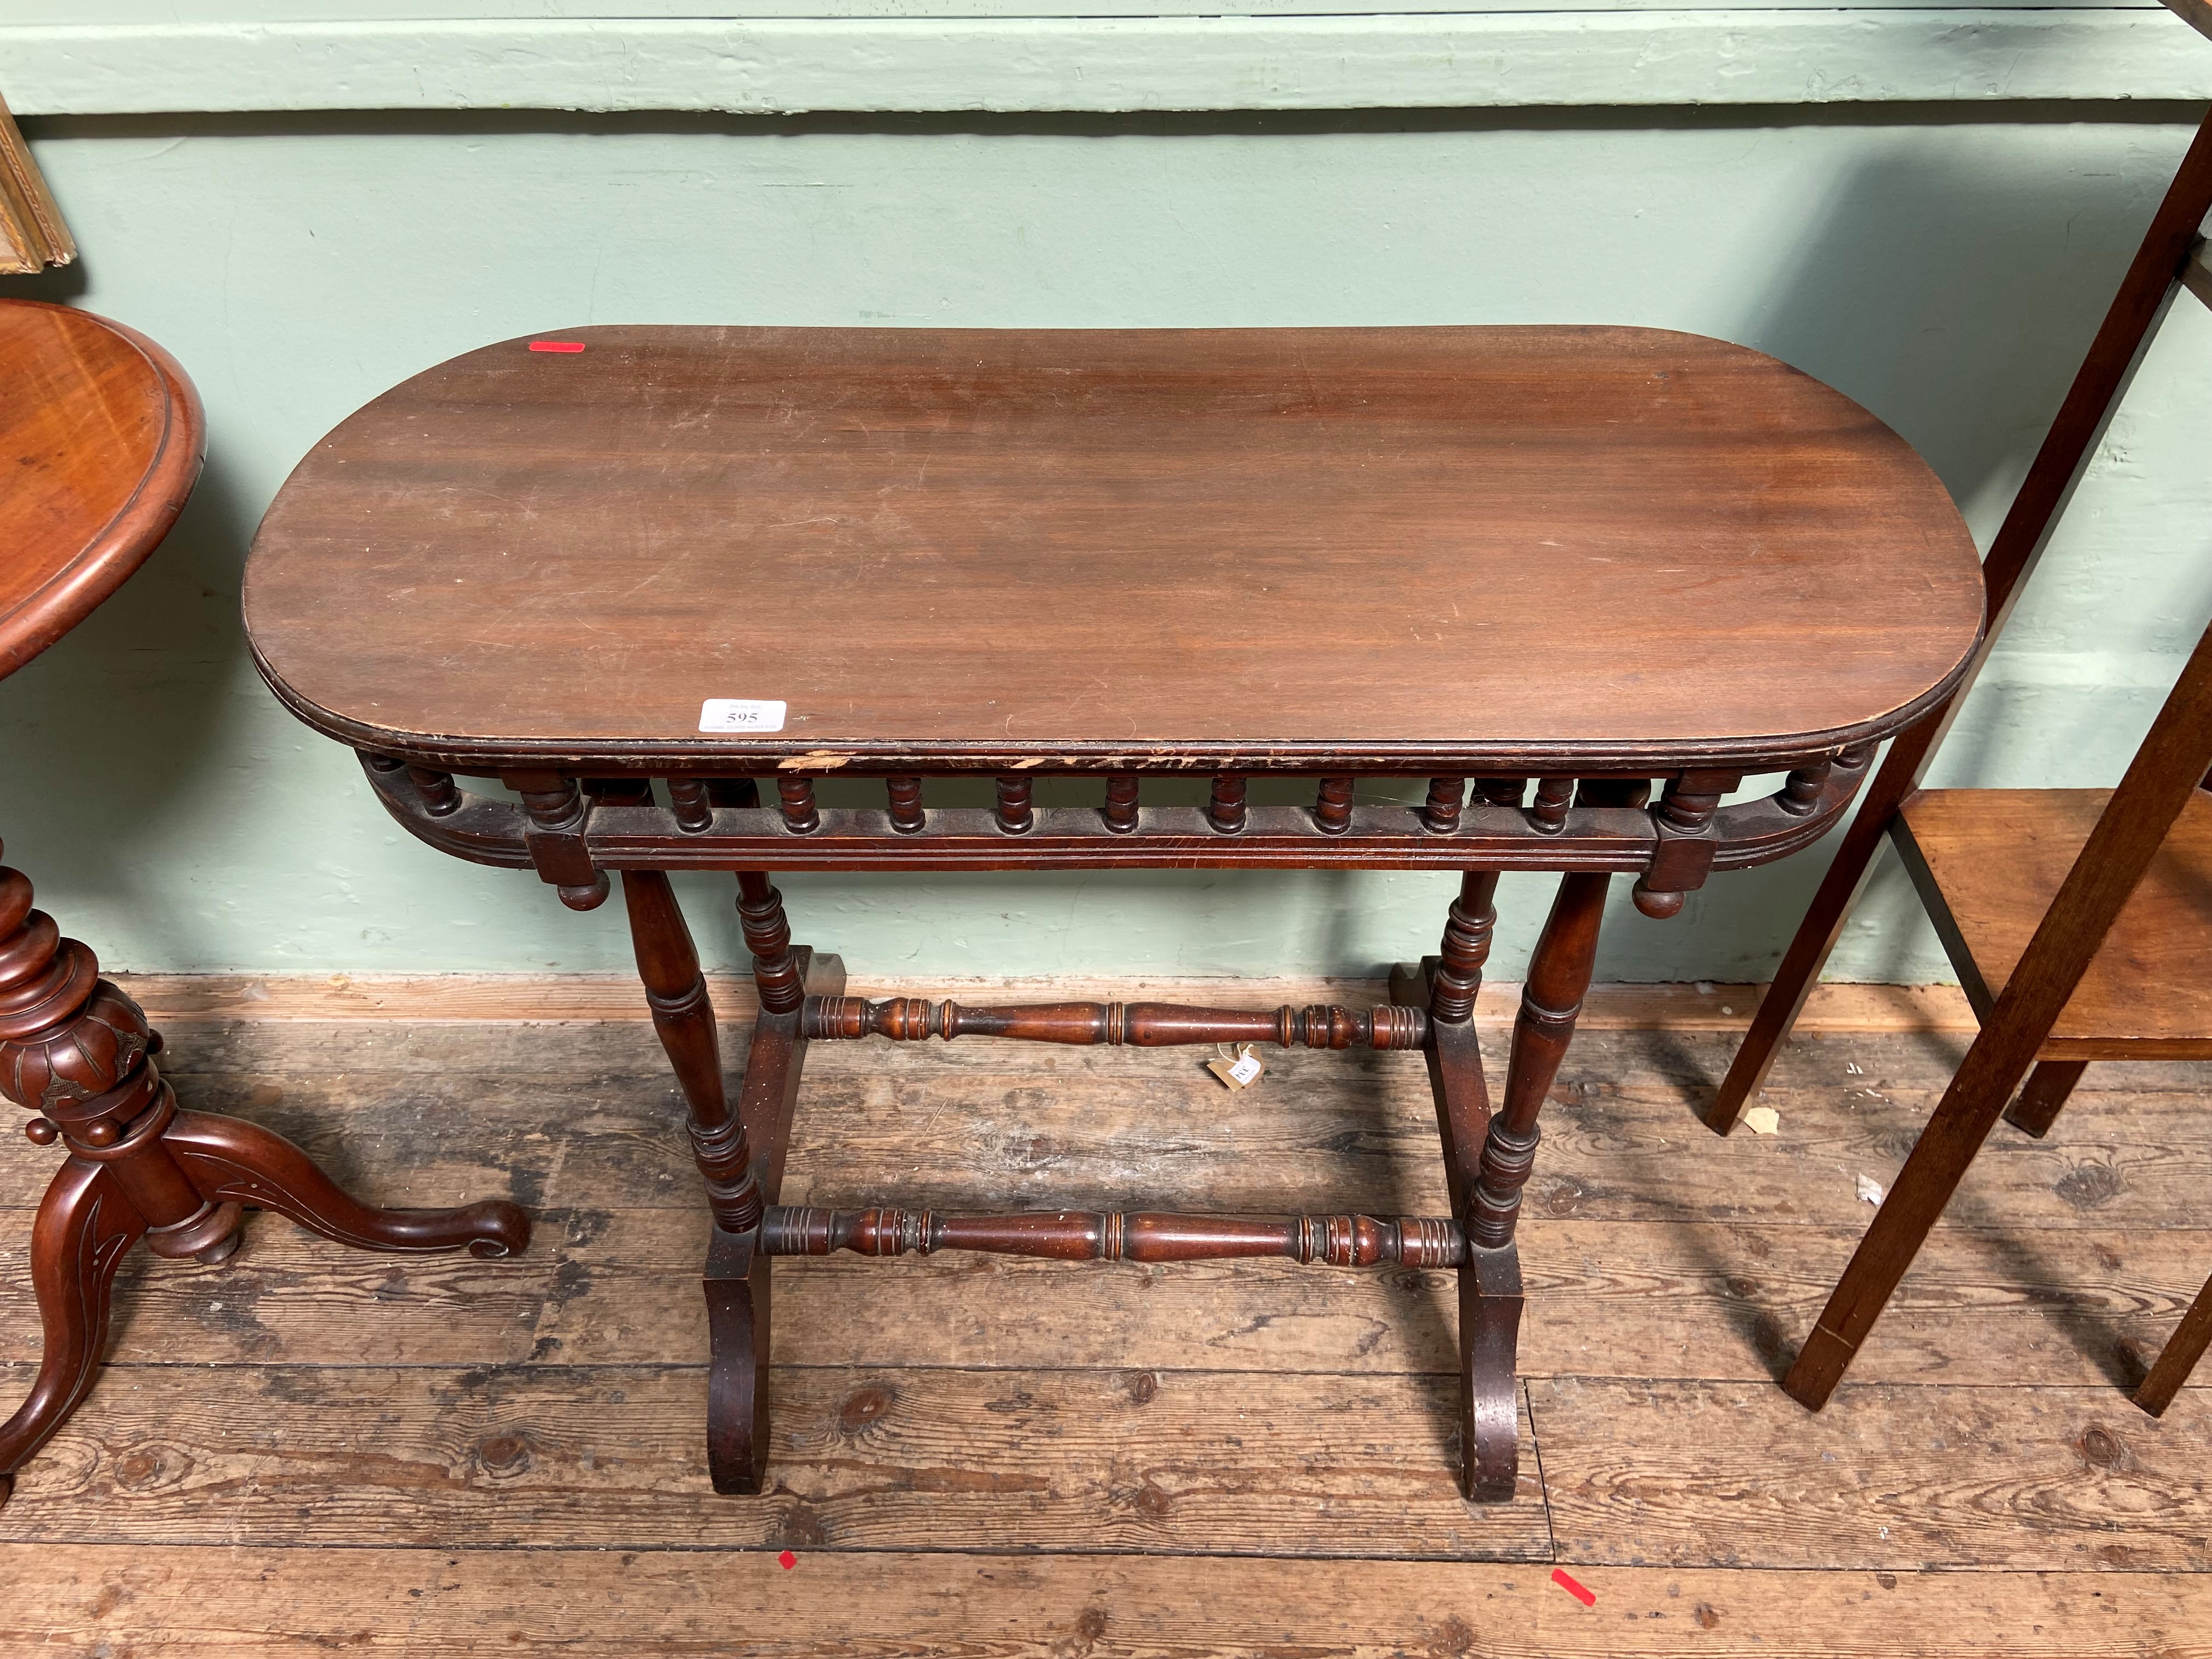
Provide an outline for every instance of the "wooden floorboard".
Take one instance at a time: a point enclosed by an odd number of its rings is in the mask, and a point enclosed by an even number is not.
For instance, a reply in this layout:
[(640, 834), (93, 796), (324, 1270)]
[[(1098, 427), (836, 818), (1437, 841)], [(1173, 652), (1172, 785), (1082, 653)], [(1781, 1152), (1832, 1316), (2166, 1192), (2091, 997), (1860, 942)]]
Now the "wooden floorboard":
[[(122, 1276), (112, 1362), (92, 1401), (0, 1510), (0, 1654), (570, 1653), (1355, 1655), (2212, 1655), (2212, 1391), (2195, 1384), (2155, 1423), (2123, 1395), (2212, 1267), (2212, 1066), (2095, 1066), (2046, 1142), (2001, 1127), (1829, 1411), (1810, 1418), (1772, 1386), (1870, 1215), (1856, 1177), (1888, 1184), (1969, 1035), (1937, 1017), (1799, 1036), (1775, 1069), (1778, 1135), (1712, 1138), (1694, 1120), (1727, 1065), (1732, 1037), (1711, 1020), (1584, 1032), (1555, 1090), (1522, 1230), (1528, 1285), (1521, 1498), (1494, 1511), (1464, 1506), (1450, 1488), (1453, 1307), (1448, 1275), (1241, 1264), (1085, 1268), (982, 1257), (779, 1265), (770, 1493), (748, 1502), (707, 1491), (696, 1182), (650, 1029), (630, 1015), (530, 1024), (493, 996), (482, 1020), (327, 1018), (331, 1006), (279, 988), (282, 1018), (208, 1003), (173, 1033), (167, 1064), (187, 1106), (237, 1112), (294, 1135), (380, 1202), (440, 1204), (507, 1194), (532, 1207), (538, 1238), (518, 1261), (383, 1259), (342, 1250), (265, 1216), (224, 1267), (133, 1260)], [(1258, 1089), (1230, 1096), (1186, 1054), (963, 1043), (817, 1045), (800, 1101), (787, 1200), (1443, 1211), (1432, 1115), (1415, 1057), (1278, 1054)], [(21, 1146), (0, 1159), (0, 1400), (21, 1395), (38, 1348), (24, 1270), (30, 1209), (54, 1159)], [(1549, 1578), (1557, 1564), (1598, 1594), (1588, 1608)]]
[[(540, 1212), (538, 1243), (513, 1261), (442, 1257), (403, 1261), (344, 1251), (276, 1218), (257, 1218), (238, 1256), (214, 1269), (133, 1255), (120, 1275), (112, 1364), (350, 1364), (394, 1365), (697, 1364), (707, 1334), (693, 1266), (705, 1252), (707, 1223), (692, 1212)], [(844, 1255), (780, 1267), (772, 1354), (779, 1364), (1444, 1374), (1455, 1364), (1450, 1276), (1439, 1272), (1342, 1270), (1271, 1262), (1091, 1267), (951, 1254), (890, 1265)], [(1815, 1314), (1856, 1238), (1851, 1229), (1746, 1224), (1531, 1220), (1522, 1231), (1528, 1306), (1521, 1351), (1525, 1375), (1769, 1380)], [(1859, 1381), (2092, 1387), (2129, 1382), (2175, 1323), (2212, 1267), (2212, 1231), (1992, 1229), (1939, 1231), (1853, 1374)], [(28, 1216), (0, 1216), (0, 1364), (34, 1362), (39, 1338), (25, 1268)]]
[(443, 1659), (490, 1654), (731, 1656), (1135, 1656), (1139, 1659), (1629, 1659), (1690, 1653), (1720, 1659), (2066, 1659), (2112, 1652), (2198, 1659), (2212, 1654), (2212, 1585), (2204, 1576), (2138, 1573), (1874, 1573), (1578, 1567), (1595, 1602), (1586, 1607), (1553, 1583), (1541, 1565), (1186, 1558), (806, 1552), (787, 1570), (769, 1552), (341, 1550), (0, 1545), (0, 1581), (35, 1583), (36, 1597), (0, 1598), (0, 1652), (52, 1654), (51, 1629), (75, 1632), (79, 1650), (142, 1659), (242, 1654), (258, 1659), (342, 1651)]

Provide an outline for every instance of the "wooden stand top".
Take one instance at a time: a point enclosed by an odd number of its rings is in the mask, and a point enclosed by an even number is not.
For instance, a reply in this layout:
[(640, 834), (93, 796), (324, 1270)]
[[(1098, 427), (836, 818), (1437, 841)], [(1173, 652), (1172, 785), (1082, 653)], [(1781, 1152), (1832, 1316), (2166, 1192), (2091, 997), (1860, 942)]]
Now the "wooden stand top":
[[(1975, 547), (1940, 483), (1900, 438), (1844, 395), (1756, 351), (1673, 331), (1605, 327), (1007, 331), (620, 326), (578, 329), (489, 346), (426, 371), (349, 417), (300, 464), (264, 518), (246, 574), (246, 619), (264, 675), (302, 719), (342, 742), (465, 770), (599, 764), (696, 769), (1149, 769), (1564, 771), (1694, 764), (1747, 769), (1887, 734), (1947, 689), (1978, 637), (1982, 589)], [(702, 732), (709, 699), (783, 705), (781, 728)]]
[[(1924, 790), (1905, 801), (1892, 833), (1979, 1019), (1987, 1020), (2112, 795), (2111, 789), (1959, 789)], [(2188, 799), (2037, 1054), (2045, 1060), (2212, 1059), (2212, 989), (2203, 969), (2212, 958), (2212, 793), (2199, 790)]]
[(82, 311), (42, 302), (0, 299), (0, 678), (13, 673), (67, 633), (135, 571), (170, 529), (198, 478), (204, 444), (204, 421), (194, 390), (169, 355), (136, 331)]

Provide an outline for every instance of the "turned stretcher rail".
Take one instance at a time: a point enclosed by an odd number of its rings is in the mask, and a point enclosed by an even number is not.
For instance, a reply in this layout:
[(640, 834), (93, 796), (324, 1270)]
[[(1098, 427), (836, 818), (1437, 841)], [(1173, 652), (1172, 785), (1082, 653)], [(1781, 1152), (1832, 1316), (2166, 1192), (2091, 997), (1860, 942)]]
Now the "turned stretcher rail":
[(909, 998), (872, 1000), (851, 997), (807, 998), (802, 1014), (802, 1034), (812, 1040), (848, 1040), (878, 1035), (902, 1042), (976, 1036), (1081, 1045), (1163, 1047), (1227, 1042), (1273, 1042), (1285, 1048), (1418, 1050), (1426, 1042), (1428, 1015), (1420, 1008), (1387, 1005), (1360, 1011), (1334, 1005), (1287, 1006), (1264, 1011), (1224, 1010), (1160, 1003), (1066, 1003), (977, 1007)]
[(1457, 1267), (1468, 1261), (1468, 1239), (1459, 1223), (1445, 1218), (1361, 1215), (1208, 1216), (1154, 1212), (1096, 1212), (1065, 1211), (964, 1215), (887, 1206), (854, 1211), (778, 1206), (767, 1209), (757, 1247), (762, 1255), (824, 1256), (841, 1250), (878, 1258), (954, 1249), (1072, 1261), (1186, 1261), (1231, 1258), (1273, 1257), (1336, 1266)]

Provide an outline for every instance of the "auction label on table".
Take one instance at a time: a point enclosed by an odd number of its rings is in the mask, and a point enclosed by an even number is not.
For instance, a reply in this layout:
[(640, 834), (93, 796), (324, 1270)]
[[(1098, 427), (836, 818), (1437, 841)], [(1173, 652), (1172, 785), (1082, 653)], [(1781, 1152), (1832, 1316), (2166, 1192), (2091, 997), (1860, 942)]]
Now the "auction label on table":
[(698, 729), (704, 733), (746, 732), (775, 732), (783, 730), (787, 706), (785, 701), (713, 698), (703, 701)]

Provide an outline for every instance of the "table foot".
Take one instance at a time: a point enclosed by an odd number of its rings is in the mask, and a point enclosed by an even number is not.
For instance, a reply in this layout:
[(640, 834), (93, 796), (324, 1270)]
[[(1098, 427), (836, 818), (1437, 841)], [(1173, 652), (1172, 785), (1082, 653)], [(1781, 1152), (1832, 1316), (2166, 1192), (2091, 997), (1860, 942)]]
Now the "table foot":
[(1478, 1504), (1504, 1504), (1514, 1500), (1517, 1487), (1517, 1341), (1523, 1303), (1522, 1285), (1516, 1245), (1474, 1249), (1459, 1273), (1459, 1353), (1461, 1366), (1462, 1487), (1464, 1497)]
[(754, 1250), (757, 1231), (733, 1236), (717, 1228), (710, 1244), (704, 1281), (709, 1330), (708, 1457), (713, 1490), (724, 1495), (757, 1495), (763, 1490), (768, 1450), (767, 1369), (769, 1352), (772, 1258)]
[(61, 1428), (92, 1389), (109, 1330), (110, 1291), (116, 1271), (129, 1249), (147, 1231), (147, 1222), (128, 1199), (108, 1166), (72, 1158), (57, 1173), (40, 1206), (33, 1230), (31, 1255), (32, 1275), (43, 1329), (44, 1346), (40, 1367), (28, 1397), (0, 1428), (0, 1505), (12, 1492), (14, 1474)]
[[(702, 1283), (709, 1323), (709, 1368), (707, 1436), (708, 1467), (714, 1491), (726, 1495), (757, 1495), (763, 1489), (769, 1440), (767, 1371), (769, 1359), (773, 1259), (758, 1251), (759, 1229), (733, 1234), (717, 1225), (711, 1242)], [(778, 1195), (808, 1039), (803, 1034), (799, 997), (787, 1012), (762, 1011), (755, 1026), (739, 1094), (738, 1108), (758, 1188), (771, 1206)], [(840, 958), (799, 945), (787, 945), (791, 969), (805, 996), (838, 996), (846, 981)]]
[[(1470, 1249), (1458, 1270), (1460, 1483), (1463, 1497), (1480, 1504), (1511, 1502), (1517, 1490), (1517, 1340), (1523, 1297), (1516, 1244)], [(1471, 1019), (1431, 1020), (1426, 1054), (1455, 1212), (1466, 1216), (1479, 1178), (1479, 1153), (1492, 1115), (1479, 1042)], [(1461, 930), (1476, 934), (1474, 948), (1464, 950), (1444, 990), (1471, 1011), (1487, 945), (1490, 887), (1495, 878), (1479, 878), (1462, 898)], [(1432, 1006), (1446, 963), (1430, 957), (1419, 963), (1396, 966), (1390, 979), (1392, 1001), (1412, 1006)]]
[(164, 1138), (164, 1147), (208, 1202), (234, 1201), (276, 1212), (335, 1242), (362, 1249), (392, 1253), (434, 1253), (467, 1248), (478, 1259), (498, 1259), (518, 1253), (527, 1246), (532, 1225), (524, 1211), (509, 1201), (492, 1200), (447, 1210), (386, 1209), (365, 1205), (337, 1185), (299, 1147), (273, 1132), (235, 1118), (179, 1111)]

